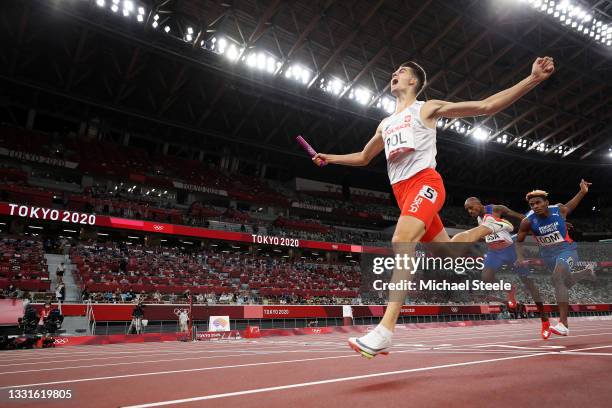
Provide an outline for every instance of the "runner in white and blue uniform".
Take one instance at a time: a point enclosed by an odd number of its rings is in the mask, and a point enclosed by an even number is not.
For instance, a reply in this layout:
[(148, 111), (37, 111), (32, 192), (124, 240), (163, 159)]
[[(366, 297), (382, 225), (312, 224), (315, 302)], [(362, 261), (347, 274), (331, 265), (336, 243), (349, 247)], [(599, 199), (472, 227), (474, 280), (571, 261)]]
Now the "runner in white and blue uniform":
[(549, 327), (554, 334), (566, 336), (569, 334), (568, 323), (569, 296), (568, 289), (580, 279), (593, 278), (594, 274), (592, 266), (572, 274), (572, 268), (579, 262), (576, 243), (569, 236), (565, 219), (567, 215), (573, 211), (586, 194), (591, 183), (581, 180), (580, 190), (570, 201), (565, 204), (550, 205), (548, 199), (548, 193), (541, 190), (535, 190), (527, 194), (526, 198), (531, 209), (521, 223), (520, 229), (517, 238), (517, 242), (522, 243), (530, 232), (540, 248), (540, 255), (547, 269), (552, 270), (552, 280), (559, 309), (560, 319), (557, 325)]
[[(532, 297), (539, 311), (542, 322), (542, 329), (541, 334), (544, 339), (550, 338), (550, 333), (547, 313), (544, 312), (543, 302), (539, 291), (534, 281), (529, 276), (529, 270), (527, 266), (524, 262), (517, 262), (517, 254), (513, 236), (508, 231), (502, 231), (498, 233), (493, 233), (485, 237), (485, 241), (488, 247), (488, 250), (484, 258), (484, 268), (482, 272), (482, 280), (486, 282), (493, 282), (495, 278), (495, 274), (501, 267), (505, 265), (511, 268), (519, 277), (521, 281)], [(525, 215), (516, 212), (503, 205), (483, 205), (479, 199), (475, 197), (471, 197), (465, 200), (464, 207), (472, 217), (477, 217), (478, 223), (481, 224), (486, 216), (491, 216), (497, 219), (504, 217), (511, 217), (521, 221), (525, 218)], [(508, 307), (515, 308), (517, 304), (515, 296), (516, 286), (513, 284), (512, 289), (508, 294)]]

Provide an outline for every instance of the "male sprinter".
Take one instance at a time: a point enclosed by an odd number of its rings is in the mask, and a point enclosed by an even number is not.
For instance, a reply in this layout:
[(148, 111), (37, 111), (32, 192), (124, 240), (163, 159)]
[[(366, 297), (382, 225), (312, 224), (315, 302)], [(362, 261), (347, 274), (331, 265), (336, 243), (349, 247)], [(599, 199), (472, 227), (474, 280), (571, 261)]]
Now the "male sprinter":
[[(410, 257), (414, 256), (414, 242), (449, 242), (450, 238), (444, 228), (438, 214), (445, 200), (445, 190), (441, 176), (436, 171), (436, 123), (439, 118), (456, 118), (492, 115), (508, 107), (554, 73), (554, 63), (551, 57), (535, 59), (530, 75), (515, 85), (481, 101), (451, 102), (439, 100), (417, 101), (417, 97), (426, 85), (426, 72), (416, 62), (405, 62), (392, 75), (390, 86), (391, 92), (396, 98), (396, 109), (394, 114), (382, 120), (374, 135), (361, 152), (341, 155), (327, 154), (317, 154), (312, 159), (317, 164), (322, 160), (334, 164), (353, 166), (365, 166), (384, 149), (386, 157), (389, 177), (401, 212), (392, 240), (394, 251)], [(349, 339), (349, 345), (363, 355), (370, 358), (380, 353), (385, 353), (391, 345), (392, 334), (408, 291), (392, 291), (383, 319), (375, 329), (363, 337)], [(507, 224), (486, 216), (483, 225), (453, 236), (453, 242), (474, 242), (490, 234), (509, 228)], [(396, 280), (396, 274), (400, 272), (397, 267), (391, 280)]]
[(592, 264), (580, 271), (572, 273), (571, 270), (578, 260), (576, 245), (568, 235), (565, 217), (572, 212), (587, 193), (591, 183), (581, 180), (580, 185), (580, 191), (566, 204), (549, 205), (547, 191), (537, 190), (532, 191), (526, 195), (526, 199), (531, 209), (521, 223), (516, 242), (522, 243), (531, 231), (540, 248), (540, 254), (547, 268), (552, 270), (552, 281), (561, 319), (556, 325), (550, 327), (550, 331), (558, 335), (565, 336), (569, 335), (568, 316), (569, 299), (568, 290), (578, 281), (584, 279), (594, 279), (595, 277)]
[[(551, 333), (548, 315), (544, 310), (543, 303), (540, 293), (535, 283), (529, 276), (529, 271), (526, 266), (517, 261), (517, 254), (513, 239), (509, 232), (502, 231), (498, 233), (487, 235), (485, 241), (489, 249), (485, 255), (484, 264), (484, 268), (482, 272), (482, 279), (486, 282), (492, 282), (495, 277), (495, 273), (504, 265), (510, 266), (518, 275), (523, 284), (530, 293), (538, 309), (542, 322), (541, 334), (543, 339), (548, 339)], [(476, 217), (480, 226), (483, 221), (483, 217), (488, 214), (498, 218), (507, 217), (511, 217), (521, 221), (526, 217), (524, 215), (516, 212), (503, 205), (483, 205), (479, 199), (475, 197), (469, 197), (465, 202), (464, 207), (472, 217)], [(517, 306), (516, 300), (514, 296), (515, 287), (513, 284), (513, 288), (509, 295), (509, 306), (513, 308)]]

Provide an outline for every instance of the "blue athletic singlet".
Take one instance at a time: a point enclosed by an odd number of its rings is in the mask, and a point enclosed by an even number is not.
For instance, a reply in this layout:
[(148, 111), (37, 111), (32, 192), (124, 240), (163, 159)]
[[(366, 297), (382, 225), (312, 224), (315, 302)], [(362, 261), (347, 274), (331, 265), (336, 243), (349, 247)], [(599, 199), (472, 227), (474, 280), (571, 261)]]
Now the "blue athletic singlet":
[(561, 214), (559, 206), (553, 205), (549, 207), (549, 215), (546, 217), (537, 216), (533, 211), (529, 211), (526, 215), (530, 222), (534, 237), (540, 248), (540, 253), (547, 265), (551, 267), (558, 261), (562, 261), (568, 264), (571, 268), (578, 260), (576, 252), (577, 246), (569, 236), (565, 220)]

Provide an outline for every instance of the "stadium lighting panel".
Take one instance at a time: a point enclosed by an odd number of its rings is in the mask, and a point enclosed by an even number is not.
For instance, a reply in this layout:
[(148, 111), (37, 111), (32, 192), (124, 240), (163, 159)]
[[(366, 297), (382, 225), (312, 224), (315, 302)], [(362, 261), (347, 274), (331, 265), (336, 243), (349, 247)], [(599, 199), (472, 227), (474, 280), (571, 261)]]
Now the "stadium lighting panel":
[[(221, 39), (220, 37), (216, 43), (216, 46), (217, 50), (220, 54), (224, 54), (227, 46), (227, 41), (226, 39), (222, 37)], [(217, 39), (212, 39), (215, 40)]]
[(359, 103), (362, 105), (367, 105), (370, 101), (372, 99), (372, 95), (371, 91), (363, 87), (359, 87), (361, 88), (356, 89), (354, 93), (354, 99)]
[(265, 53), (252, 51), (247, 57), (243, 57), (242, 59), (248, 67), (253, 68), (271, 73), (274, 73), (279, 68), (281, 64), (275, 57), (266, 55)]
[(303, 84), (307, 84), (310, 80), (312, 75), (311, 71), (299, 64), (294, 64), (289, 67), (285, 72), (285, 77), (294, 80)]
[(280, 67), (281, 65), (280, 61), (277, 61), (276, 58), (272, 57), (273, 56), (268, 56), (267, 60), (266, 69), (267, 72), (272, 74), (277, 71)]
[(257, 65), (257, 54), (254, 52), (252, 52), (246, 57), (245, 62), (246, 60), (246, 65), (252, 68), (255, 68)]
[(496, 138), (496, 142), (502, 144), (506, 144), (508, 141), (508, 136), (509, 135), (505, 134), (501, 136), (499, 136)]
[(472, 133), (472, 135), (476, 140), (481, 141), (485, 141), (488, 137), (490, 132), (486, 129), (479, 127), (475, 127)]
[(123, 5), (124, 10), (125, 10), (129, 13), (133, 12), (134, 10), (134, 4), (132, 0), (124, 0)]
[(534, 0), (527, 0), (526, 2), (537, 11), (550, 15), (554, 18), (559, 20), (563, 24), (573, 29), (578, 33), (582, 35), (587, 35), (604, 45), (610, 46), (606, 33), (603, 29), (607, 25), (596, 19), (586, 10), (568, 0), (558, 1), (552, 0), (548, 1)]
[(378, 100), (376, 107), (384, 109), (383, 110), (388, 113), (391, 114), (395, 111), (396, 103), (394, 100), (386, 96), (383, 97)]
[(256, 65), (258, 69), (263, 70), (266, 68), (267, 60), (265, 54), (260, 52), (260, 53), (257, 54), (257, 61)]
[(193, 32), (194, 34), (193, 28), (189, 27), (187, 27), (185, 38), (186, 43), (187, 42), (189, 42), (193, 41)]
[(325, 78), (321, 80), (320, 86), (323, 91), (335, 95), (339, 95), (344, 88), (344, 82), (337, 78), (332, 77), (325, 79)]
[(96, 4), (100, 7), (105, 7), (105, 1), (103, 0), (96, 0)]

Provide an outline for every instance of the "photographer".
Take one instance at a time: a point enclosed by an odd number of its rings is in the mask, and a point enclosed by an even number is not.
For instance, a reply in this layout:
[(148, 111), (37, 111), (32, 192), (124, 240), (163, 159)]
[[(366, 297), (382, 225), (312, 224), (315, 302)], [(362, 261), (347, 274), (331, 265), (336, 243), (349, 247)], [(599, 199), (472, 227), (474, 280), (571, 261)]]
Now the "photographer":
[(141, 302), (138, 302), (134, 308), (132, 314), (132, 320), (128, 330), (128, 334), (132, 334), (132, 330), (134, 327), (135, 334), (141, 334), (143, 330), (144, 308)]
[(39, 318), (38, 314), (35, 309), (31, 304), (28, 304), (24, 311), (24, 315), (19, 321), (19, 326), (22, 330), (23, 334), (36, 334), (37, 328), (39, 322)]
[(59, 309), (55, 308), (51, 308), (51, 309), (47, 316), (44, 320), (44, 332), (48, 334), (54, 334), (60, 329), (63, 322), (64, 318)]

